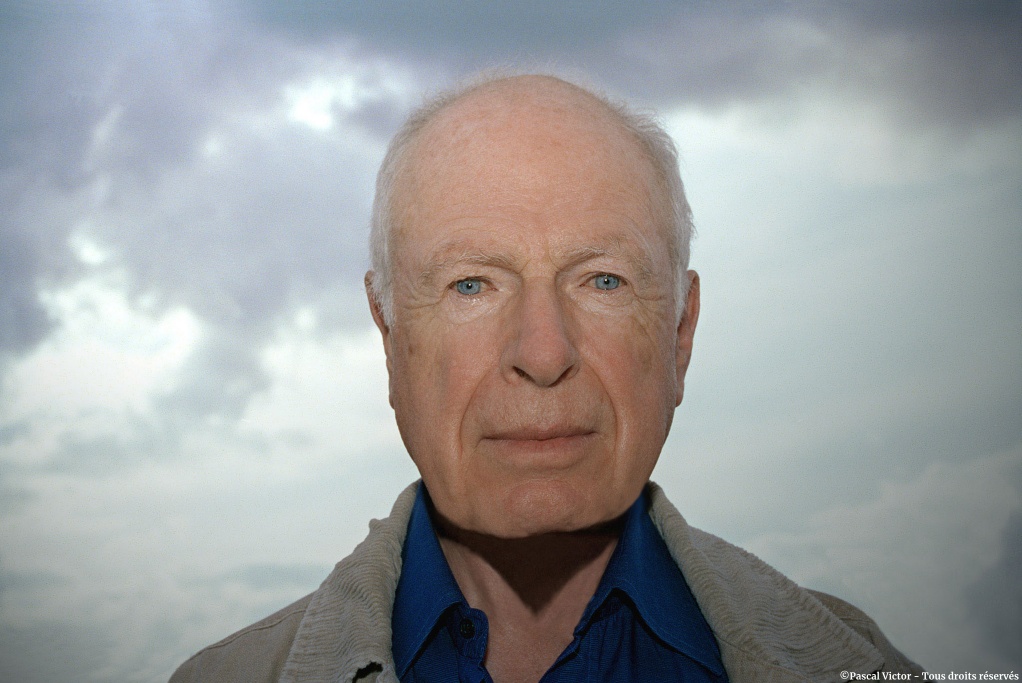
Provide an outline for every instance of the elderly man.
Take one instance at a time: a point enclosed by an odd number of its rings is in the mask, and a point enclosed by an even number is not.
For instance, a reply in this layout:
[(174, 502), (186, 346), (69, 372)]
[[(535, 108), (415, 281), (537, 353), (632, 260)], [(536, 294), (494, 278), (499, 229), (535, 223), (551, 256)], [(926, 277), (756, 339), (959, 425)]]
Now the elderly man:
[(422, 477), (312, 595), (199, 653), (180, 668), (172, 681), (705, 681), (829, 681), (872, 672), (919, 673), (864, 614), (836, 598), (802, 589), (742, 550), (689, 526), (649, 479), (681, 400), (699, 311), (699, 278), (687, 265), (691, 222), (671, 141), (656, 124), (555, 77), (526, 76), (493, 80), (439, 98), (412, 116), (393, 141), (378, 178), (372, 237), (373, 269), (366, 276), (370, 305), (386, 351), (391, 403), (405, 444)]

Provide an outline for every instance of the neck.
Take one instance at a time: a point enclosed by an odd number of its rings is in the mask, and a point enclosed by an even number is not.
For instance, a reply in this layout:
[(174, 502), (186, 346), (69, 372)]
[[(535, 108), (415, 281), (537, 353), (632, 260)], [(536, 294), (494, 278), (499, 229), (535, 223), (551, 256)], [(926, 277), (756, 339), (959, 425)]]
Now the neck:
[[(454, 577), (470, 605), (486, 613), (489, 624), (489, 639), (485, 663), (494, 681), (537, 681), (573, 638), (573, 632), (601, 579), (620, 536), (623, 524), (621, 519), (596, 528), (574, 532), (554, 533), (519, 539), (504, 539), (459, 529), (436, 515), (440, 544)], [(523, 658), (522, 652), (529, 652), (531, 657)]]

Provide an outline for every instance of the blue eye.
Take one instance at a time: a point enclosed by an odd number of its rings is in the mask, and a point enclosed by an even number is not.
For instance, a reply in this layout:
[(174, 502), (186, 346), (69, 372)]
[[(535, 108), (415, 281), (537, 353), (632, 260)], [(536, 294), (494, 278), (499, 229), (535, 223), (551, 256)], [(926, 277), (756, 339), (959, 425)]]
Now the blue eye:
[(455, 282), (455, 288), (460, 294), (469, 296), (477, 294), (481, 289), (481, 281), (476, 278), (468, 278)]
[(608, 274), (601, 274), (596, 276), (593, 281), (596, 288), (603, 290), (612, 290), (617, 288), (620, 286), (621, 282), (620, 278), (614, 275)]

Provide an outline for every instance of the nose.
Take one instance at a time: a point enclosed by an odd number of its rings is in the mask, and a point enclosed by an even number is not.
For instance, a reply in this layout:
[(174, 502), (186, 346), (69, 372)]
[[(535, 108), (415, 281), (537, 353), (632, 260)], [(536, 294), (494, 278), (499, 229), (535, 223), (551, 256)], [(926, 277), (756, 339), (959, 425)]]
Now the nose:
[(568, 321), (555, 287), (526, 281), (513, 324), (515, 328), (506, 348), (503, 363), (505, 374), (509, 380), (523, 379), (540, 387), (552, 387), (569, 378), (576, 372), (579, 362), (578, 352), (571, 338)]

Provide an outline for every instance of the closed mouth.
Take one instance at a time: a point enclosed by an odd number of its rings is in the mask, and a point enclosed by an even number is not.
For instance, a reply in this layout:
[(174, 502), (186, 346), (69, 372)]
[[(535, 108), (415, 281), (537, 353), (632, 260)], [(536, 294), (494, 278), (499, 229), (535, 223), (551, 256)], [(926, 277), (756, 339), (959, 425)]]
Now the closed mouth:
[(483, 437), (488, 440), (501, 441), (542, 442), (569, 439), (588, 436), (594, 434), (594, 430), (578, 427), (560, 427), (540, 428), (531, 427), (522, 429), (502, 430)]

